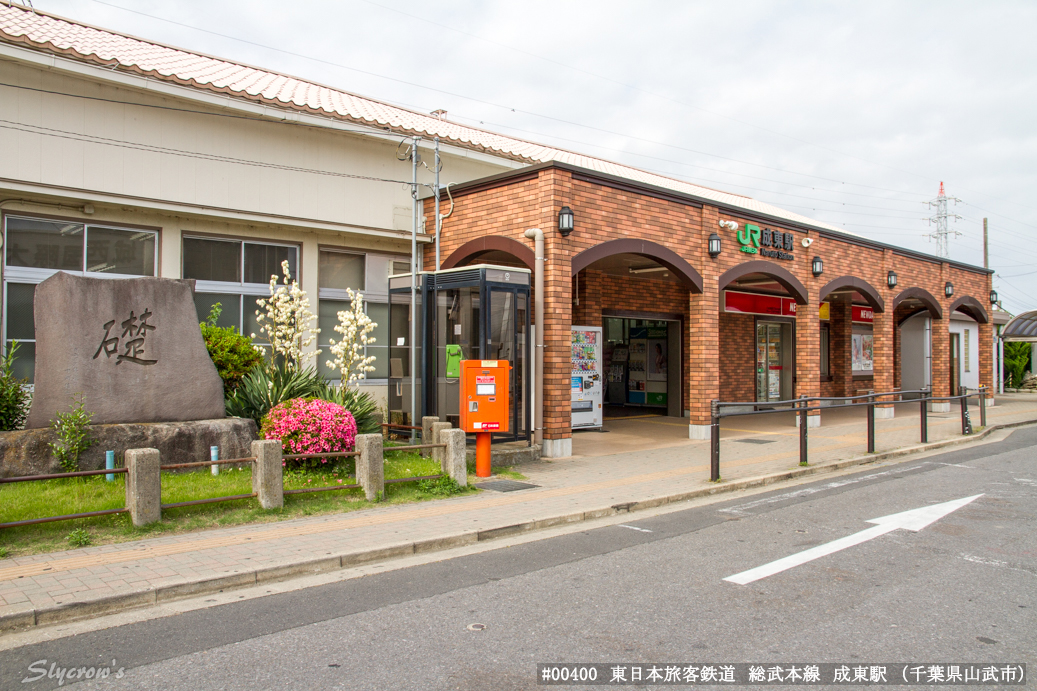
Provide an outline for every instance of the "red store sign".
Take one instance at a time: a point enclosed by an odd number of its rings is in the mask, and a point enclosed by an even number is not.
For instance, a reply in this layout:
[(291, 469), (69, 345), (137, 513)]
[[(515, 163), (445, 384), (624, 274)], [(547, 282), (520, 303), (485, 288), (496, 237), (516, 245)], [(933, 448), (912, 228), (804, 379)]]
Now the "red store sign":
[(745, 313), (780, 316), (796, 316), (796, 303), (794, 298), (728, 291), (724, 291), (724, 310), (728, 312)]
[(873, 323), (873, 309), (868, 306), (862, 306), (852, 305), (852, 322), (866, 323), (869, 324)]

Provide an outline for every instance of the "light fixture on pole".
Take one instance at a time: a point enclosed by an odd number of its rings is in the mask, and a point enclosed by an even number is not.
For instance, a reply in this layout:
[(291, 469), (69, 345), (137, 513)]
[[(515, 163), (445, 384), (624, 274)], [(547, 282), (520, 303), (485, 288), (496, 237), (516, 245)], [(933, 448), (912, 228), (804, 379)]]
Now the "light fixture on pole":
[(945, 296), (948, 298), (952, 297), (954, 293), (954, 287), (952, 283), (948, 281), (945, 285)]
[(895, 288), (898, 280), (897, 275), (894, 271), (890, 270), (887, 274), (887, 284), (890, 289)]
[(711, 258), (716, 258), (721, 252), (721, 238), (717, 233), (712, 233), (708, 239), (708, 252)]
[(812, 274), (816, 277), (820, 276), (823, 272), (823, 261), (819, 256), (815, 256), (812, 261)]
[(563, 206), (559, 213), (558, 222), (558, 230), (563, 237), (568, 237), (574, 228), (574, 214), (571, 208), (567, 206)]

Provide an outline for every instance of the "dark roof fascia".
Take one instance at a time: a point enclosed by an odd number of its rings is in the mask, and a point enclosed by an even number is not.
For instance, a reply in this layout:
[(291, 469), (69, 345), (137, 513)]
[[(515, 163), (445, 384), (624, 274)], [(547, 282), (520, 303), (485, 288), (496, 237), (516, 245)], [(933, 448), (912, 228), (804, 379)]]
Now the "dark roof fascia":
[(747, 220), (765, 223), (789, 230), (798, 230), (802, 232), (817, 232), (819, 236), (877, 250), (890, 250), (900, 256), (938, 264), (943, 263), (962, 270), (983, 274), (993, 274), (994, 270), (951, 260), (876, 241), (863, 237), (734, 207), (707, 198), (680, 192), (603, 173), (559, 161), (550, 161), (474, 180), (451, 188), (451, 192), (455, 197), (474, 192), (497, 187), (529, 179), (543, 170), (554, 167), (574, 173), (574, 177), (585, 181), (605, 183), (610, 187), (648, 194), (699, 208), (706, 206), (717, 208), (719, 212)]

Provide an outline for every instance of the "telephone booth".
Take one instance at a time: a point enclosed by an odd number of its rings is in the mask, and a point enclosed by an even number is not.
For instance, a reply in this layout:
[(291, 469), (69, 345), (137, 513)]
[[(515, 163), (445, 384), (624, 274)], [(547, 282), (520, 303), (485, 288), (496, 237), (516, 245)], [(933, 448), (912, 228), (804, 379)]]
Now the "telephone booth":
[(390, 278), (389, 358), (389, 410), (408, 424), (417, 424), (422, 416), (434, 415), (459, 427), (460, 383), (460, 361), (465, 360), (507, 360), (511, 365), (509, 388), (511, 418), (508, 433), (494, 433), (494, 441), (529, 440), (532, 399), (531, 377), (530, 298), (530, 273), (528, 269), (489, 265), (477, 265), (461, 268), (419, 273), (415, 279), (417, 304), (415, 401), (417, 410), (411, 411), (410, 346), (411, 274), (397, 275)]

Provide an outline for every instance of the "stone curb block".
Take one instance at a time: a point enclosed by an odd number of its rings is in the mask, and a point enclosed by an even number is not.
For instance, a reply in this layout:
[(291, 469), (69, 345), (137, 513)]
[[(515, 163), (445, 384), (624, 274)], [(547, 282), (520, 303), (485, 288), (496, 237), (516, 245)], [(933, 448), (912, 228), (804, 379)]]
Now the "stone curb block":
[(113, 613), (197, 595), (212, 593), (301, 576), (325, 573), (369, 563), (422, 553), (445, 550), (562, 525), (612, 516), (620, 513), (644, 510), (712, 495), (765, 486), (810, 475), (825, 473), (907, 455), (965, 444), (983, 439), (995, 431), (1034, 424), (1037, 419), (990, 426), (970, 436), (917, 445), (815, 466), (809, 466), (731, 482), (724, 482), (699, 489), (560, 516), (528, 521), (511, 525), (357, 552), (181, 584), (163, 586), (136, 593), (106, 597), (87, 602), (72, 602), (42, 609), (26, 606), (0, 615), (0, 631), (11, 631)]

